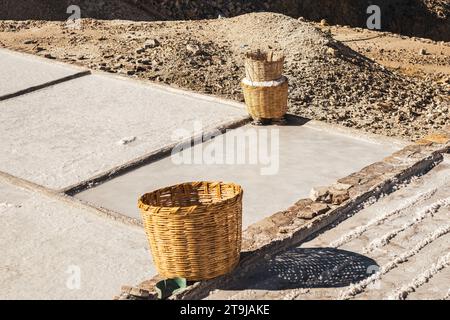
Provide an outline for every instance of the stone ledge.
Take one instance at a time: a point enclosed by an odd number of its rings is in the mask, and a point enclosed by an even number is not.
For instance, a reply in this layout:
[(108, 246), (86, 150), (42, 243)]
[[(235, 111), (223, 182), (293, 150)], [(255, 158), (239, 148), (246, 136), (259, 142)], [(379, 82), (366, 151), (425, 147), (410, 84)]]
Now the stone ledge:
[[(392, 187), (417, 175), (425, 173), (443, 160), (442, 153), (448, 153), (450, 149), (450, 141), (435, 139), (437, 142), (426, 140), (427, 144), (419, 143), (408, 146), (379, 162), (370, 165), (357, 172), (338, 180), (338, 184), (346, 185), (349, 198), (338, 205), (329, 204), (309, 199), (302, 199), (286, 210), (279, 212), (252, 225), (244, 231), (240, 264), (232, 273), (211, 280), (196, 282), (181, 293), (174, 295), (169, 299), (201, 299), (210, 291), (229, 282), (237, 273), (249, 271), (259, 259), (267, 259), (283, 250), (300, 243), (315, 233), (340, 220), (345, 219), (372, 197), (378, 197), (391, 191)], [(150, 280), (139, 285), (138, 288), (145, 288), (149, 293), (148, 299), (156, 298), (151, 285), (157, 282)], [(130, 292), (124, 294), (136, 299)]]

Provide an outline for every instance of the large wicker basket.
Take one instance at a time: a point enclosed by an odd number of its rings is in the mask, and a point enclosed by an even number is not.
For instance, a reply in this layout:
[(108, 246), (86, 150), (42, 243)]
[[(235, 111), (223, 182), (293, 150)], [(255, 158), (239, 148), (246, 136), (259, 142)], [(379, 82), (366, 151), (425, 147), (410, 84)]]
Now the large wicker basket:
[(160, 189), (142, 196), (138, 202), (147, 236), (149, 241), (154, 262), (159, 273), (162, 277), (169, 278), (181, 277), (190, 280), (202, 280), (216, 277), (232, 271), (239, 261), (242, 236), (242, 204), (243, 190), (239, 185), (219, 182), (191, 182)]
[(268, 52), (263, 52), (258, 50), (246, 54), (245, 65), (246, 78), (250, 79), (252, 81), (257, 82), (270, 81), (278, 79), (282, 76), (283, 73), (284, 55), (280, 53)]
[(243, 89), (245, 102), (249, 113), (253, 119), (281, 119), (287, 112), (288, 90), (288, 82), (287, 78), (283, 78), (282, 82), (276, 85), (267, 86), (254, 83), (252, 84), (246, 83), (245, 78), (241, 83)]

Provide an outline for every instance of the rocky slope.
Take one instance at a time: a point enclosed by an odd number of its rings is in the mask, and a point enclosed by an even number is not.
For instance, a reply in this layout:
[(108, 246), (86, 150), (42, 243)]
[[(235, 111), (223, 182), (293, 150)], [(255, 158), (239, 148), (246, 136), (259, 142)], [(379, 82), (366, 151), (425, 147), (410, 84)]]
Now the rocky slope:
[[(136, 23), (99, 21), (87, 19), (83, 21), (81, 30), (67, 29), (62, 22), (16, 22), (12, 21), (0, 23), (0, 45), (108, 72), (121, 74), (136, 78), (152, 80), (204, 93), (242, 100), (240, 81), (244, 74), (242, 56), (248, 49), (272, 47), (282, 50), (286, 53), (285, 73), (290, 79), (289, 109), (291, 113), (306, 117), (330, 122), (391, 136), (403, 136), (412, 140), (449, 123), (449, 86), (445, 83), (439, 84), (410, 78), (378, 64), (337, 41), (328, 33), (322, 32), (311, 23), (287, 17), (280, 14), (260, 13), (240, 16), (234, 18), (196, 21)], [(448, 62), (448, 53), (441, 58)], [(443, 44), (442, 49), (448, 50), (448, 44)]]
[(23, 20), (28, 19), (51, 20), (65, 20), (70, 15), (66, 12), (69, 5), (77, 5), (81, 8), (82, 16), (99, 19), (121, 19), (138, 21), (147, 20), (175, 20), (216, 18), (220, 15), (229, 17), (251, 12), (268, 11), (282, 13), (296, 18), (301, 16), (313, 20), (319, 21), (324, 18), (332, 24), (350, 25), (356, 27), (365, 27), (368, 16), (366, 12), (368, 6), (372, 4), (380, 5), (382, 12), (382, 30), (413, 36), (426, 37), (438, 40), (450, 41), (450, 0), (303, 0), (211, 0), (207, 1), (199, 0), (110, 0), (106, 1), (84, 0), (0, 0), (0, 19), (6, 19)]

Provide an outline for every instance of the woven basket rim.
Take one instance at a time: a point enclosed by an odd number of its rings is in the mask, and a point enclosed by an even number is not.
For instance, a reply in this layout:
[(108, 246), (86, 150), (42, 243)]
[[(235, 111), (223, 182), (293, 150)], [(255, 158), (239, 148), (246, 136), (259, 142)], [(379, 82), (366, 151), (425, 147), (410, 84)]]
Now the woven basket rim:
[(256, 50), (248, 52), (245, 53), (245, 59), (249, 61), (260, 62), (266, 64), (272, 64), (277, 63), (284, 62), (285, 58), (284, 52), (280, 51), (272, 51), (273, 56), (272, 57), (276, 59), (274, 59), (269, 61), (268, 58), (269, 53), (270, 55), (270, 51)]
[[(152, 210), (155, 209), (170, 209), (171, 214), (176, 214), (178, 210), (174, 209), (191, 209), (187, 212), (195, 212), (194, 208), (208, 208), (210, 209), (216, 206), (222, 206), (225, 204), (236, 202), (243, 194), (243, 190), (241, 186), (235, 183), (228, 183), (220, 181), (194, 181), (190, 182), (186, 182), (179, 184), (157, 189), (153, 191), (143, 194), (138, 200), (138, 208), (142, 209), (148, 213), (155, 214), (160, 214), (159, 210)], [(144, 201), (145, 197), (156, 192), (173, 188), (180, 185), (191, 185), (196, 183), (219, 184), (236, 187), (239, 192), (237, 192), (232, 196), (223, 200), (211, 203), (199, 203), (195, 205), (189, 206), (158, 206), (146, 204)]]

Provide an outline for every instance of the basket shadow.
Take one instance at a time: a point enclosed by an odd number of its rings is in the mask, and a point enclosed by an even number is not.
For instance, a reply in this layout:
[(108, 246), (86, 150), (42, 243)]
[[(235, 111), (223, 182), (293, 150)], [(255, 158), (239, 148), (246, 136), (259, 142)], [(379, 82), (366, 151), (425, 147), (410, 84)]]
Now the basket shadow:
[(306, 124), (312, 120), (310, 119), (306, 118), (291, 114), (286, 114), (285, 119), (286, 117), (286, 124), (283, 126), (301, 126)]
[(378, 265), (373, 259), (353, 252), (331, 248), (294, 248), (278, 255), (260, 265), (257, 269), (250, 273), (237, 278), (223, 290), (244, 290), (248, 289), (271, 290), (297, 289), (304, 288), (333, 288), (344, 287), (356, 282), (363, 280), (371, 275), (378, 270)]

